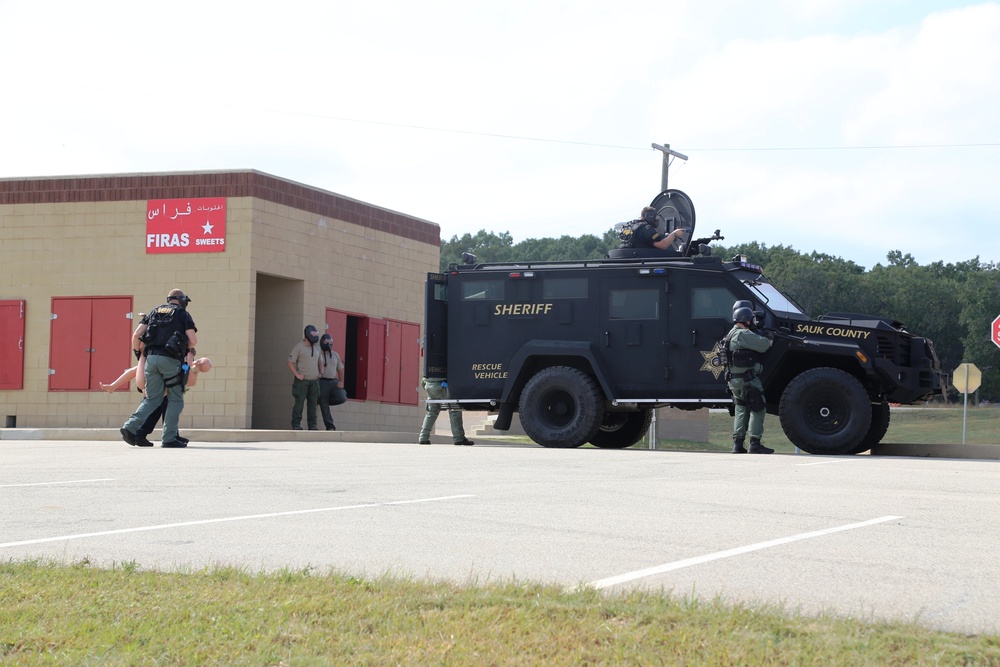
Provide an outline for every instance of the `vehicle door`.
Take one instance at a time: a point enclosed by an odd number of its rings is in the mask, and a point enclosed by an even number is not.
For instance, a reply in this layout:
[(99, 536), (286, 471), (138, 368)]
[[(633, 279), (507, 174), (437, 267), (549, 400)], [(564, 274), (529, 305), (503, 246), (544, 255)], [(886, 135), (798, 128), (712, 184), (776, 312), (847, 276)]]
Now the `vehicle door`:
[(726, 393), (723, 368), (716, 355), (716, 344), (732, 327), (733, 302), (745, 297), (737, 296), (719, 272), (686, 269), (670, 271), (670, 309), (669, 336), (671, 343), (670, 373), (677, 384), (685, 388), (686, 393), (695, 398), (717, 397)]
[(659, 398), (668, 369), (667, 340), (667, 305), (666, 282), (662, 274), (657, 275), (633, 273), (601, 279), (599, 328), (596, 343), (610, 381), (612, 396), (617, 399)]

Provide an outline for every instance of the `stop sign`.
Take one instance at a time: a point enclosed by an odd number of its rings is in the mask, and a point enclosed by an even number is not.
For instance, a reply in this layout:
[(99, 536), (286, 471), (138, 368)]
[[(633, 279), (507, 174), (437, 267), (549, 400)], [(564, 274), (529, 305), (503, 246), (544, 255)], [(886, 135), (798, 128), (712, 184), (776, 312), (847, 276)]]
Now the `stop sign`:
[(961, 363), (955, 370), (953, 374), (953, 385), (959, 393), (967, 394), (975, 392), (981, 386), (981, 372), (975, 364), (969, 363)]
[(991, 327), (991, 340), (998, 346), (1000, 346), (1000, 314), (995, 320), (993, 320)]

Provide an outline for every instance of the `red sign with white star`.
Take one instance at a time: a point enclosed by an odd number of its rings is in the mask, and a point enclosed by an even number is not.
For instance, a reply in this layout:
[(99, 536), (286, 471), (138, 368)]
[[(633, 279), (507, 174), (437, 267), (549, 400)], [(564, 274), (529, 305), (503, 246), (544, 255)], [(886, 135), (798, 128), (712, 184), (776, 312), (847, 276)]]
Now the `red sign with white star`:
[(145, 241), (147, 254), (215, 252), (225, 252), (226, 212), (226, 198), (212, 198), (148, 200)]

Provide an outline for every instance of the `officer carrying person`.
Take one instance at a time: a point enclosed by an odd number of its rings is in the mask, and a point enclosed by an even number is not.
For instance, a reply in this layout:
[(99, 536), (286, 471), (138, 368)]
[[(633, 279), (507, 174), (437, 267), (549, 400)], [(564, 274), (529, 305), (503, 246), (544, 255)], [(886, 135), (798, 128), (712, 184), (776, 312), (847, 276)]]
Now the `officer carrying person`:
[[(769, 337), (755, 333), (754, 314), (748, 301), (739, 301), (734, 304), (733, 318), (734, 326), (723, 340), (723, 351), (726, 357), (727, 372), (726, 379), (735, 403), (735, 409), (732, 453), (771, 454), (774, 450), (761, 444), (766, 407), (762, 384), (759, 376), (763, 369), (761, 355), (769, 349), (773, 341)], [(743, 445), (748, 431), (750, 436), (749, 450)]]
[(163, 419), (162, 448), (184, 448), (188, 443), (178, 437), (178, 421), (184, 406), (184, 371), (182, 367), (189, 350), (197, 346), (196, 325), (185, 307), (192, 301), (181, 289), (174, 289), (169, 293), (166, 303), (151, 310), (136, 329), (137, 336), (144, 344), (146, 386), (144, 399), (120, 430), (125, 443), (135, 446), (151, 446), (148, 440), (137, 435), (140, 428), (146, 420), (163, 402), (165, 391), (168, 401)]

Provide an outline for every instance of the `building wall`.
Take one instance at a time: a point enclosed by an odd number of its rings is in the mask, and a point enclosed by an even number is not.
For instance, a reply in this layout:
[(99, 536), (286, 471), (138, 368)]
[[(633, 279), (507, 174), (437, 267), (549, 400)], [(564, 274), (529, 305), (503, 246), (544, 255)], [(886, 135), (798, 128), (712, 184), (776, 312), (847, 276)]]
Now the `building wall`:
[[(169, 289), (182, 288), (192, 299), (189, 309), (198, 327), (198, 355), (211, 357), (215, 365), (187, 395), (180, 428), (287, 428), (292, 402), (287, 356), (309, 322), (323, 330), (326, 308), (422, 324), (422, 285), (427, 271), (437, 271), (440, 239), (437, 225), (255, 171), (0, 180), (0, 300), (26, 300), (23, 389), (0, 390), (0, 417), (14, 416), (18, 427), (118, 427), (141, 400), (134, 388), (110, 395), (102, 391), (48, 391), (52, 297), (118, 296), (131, 298), (134, 313), (162, 304)], [(147, 254), (145, 246), (146, 201), (150, 199), (227, 197), (226, 246), (222, 253)], [(334, 409), (339, 429), (411, 430), (420, 418), (419, 406), (353, 400)], [(121, 370), (135, 363), (127, 347), (121, 351)], [(136, 320), (122, 320), (130, 333)]]

